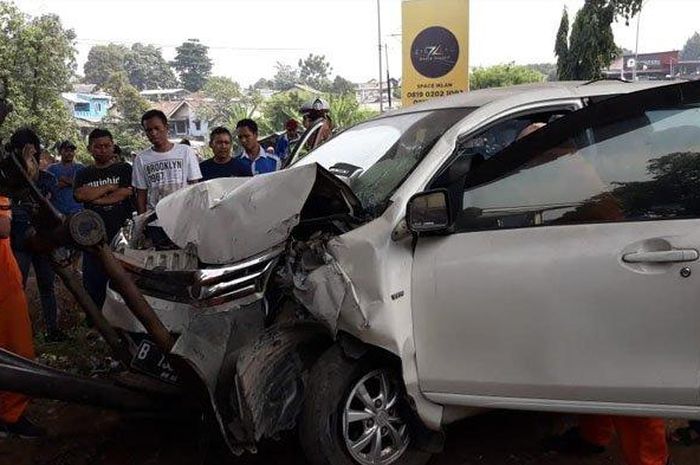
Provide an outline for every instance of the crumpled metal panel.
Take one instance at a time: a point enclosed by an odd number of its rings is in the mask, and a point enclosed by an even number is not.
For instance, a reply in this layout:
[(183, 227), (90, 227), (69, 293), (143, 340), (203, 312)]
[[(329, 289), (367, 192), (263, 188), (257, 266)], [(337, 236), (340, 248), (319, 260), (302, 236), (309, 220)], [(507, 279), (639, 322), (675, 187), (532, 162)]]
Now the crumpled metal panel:
[(253, 340), (263, 331), (265, 314), (261, 301), (254, 304), (226, 312), (211, 312), (195, 315), (190, 319), (186, 328), (170, 352), (184, 359), (195, 371), (206, 387), (217, 423), (228, 446), (235, 453), (240, 453), (241, 449), (230, 440), (229, 422), (234, 421), (228, 404), (235, 374), (232, 372), (230, 364), (225, 363), (226, 359)]
[(256, 442), (265, 437), (271, 438), (283, 431), (293, 429), (302, 406), (304, 395), (305, 373), (316, 359), (318, 354), (327, 348), (331, 343), (331, 339), (325, 329), (315, 322), (307, 321), (288, 324), (270, 328), (253, 343), (242, 350), (236, 362), (236, 386), (238, 414), (230, 426), (237, 443)]
[(302, 212), (312, 194), (318, 197), (321, 215), (343, 214), (356, 215), (360, 207), (359, 201), (348, 186), (339, 179), (316, 163), (247, 178), (221, 178), (193, 185), (172, 194), (162, 200), (156, 207), (159, 224), (174, 243), (182, 249), (193, 243), (201, 261), (211, 264), (233, 263), (248, 258), (286, 242), (294, 227), (299, 224), (302, 215), (314, 217), (313, 208), (310, 213)]
[(335, 258), (327, 250), (325, 244), (319, 244), (316, 251), (319, 261), (323, 264), (307, 273), (297, 272), (294, 276), (294, 296), (322, 323), (328, 328), (333, 338), (337, 334), (338, 322), (341, 312), (355, 314), (363, 317), (363, 325), (367, 325), (368, 321), (362, 312), (354, 285)]
[(156, 207), (160, 225), (175, 244), (182, 248), (193, 243), (196, 247), (199, 258), (205, 263), (218, 264), (237, 262), (285, 242), (293, 229), (299, 222), (299, 214), (310, 193), (315, 181), (318, 169), (315, 164), (247, 178), (221, 178), (194, 185), (176, 192), (162, 200)]

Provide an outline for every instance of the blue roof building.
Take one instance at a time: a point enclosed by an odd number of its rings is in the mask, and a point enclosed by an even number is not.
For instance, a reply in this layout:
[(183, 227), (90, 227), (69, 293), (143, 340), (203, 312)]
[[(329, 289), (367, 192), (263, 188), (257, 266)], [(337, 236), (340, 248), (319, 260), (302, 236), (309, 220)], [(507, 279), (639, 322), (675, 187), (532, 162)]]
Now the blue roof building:
[(61, 94), (64, 101), (68, 106), (74, 118), (93, 123), (101, 122), (107, 115), (109, 110), (113, 104), (113, 100), (111, 96), (103, 93), (81, 93), (71, 92)]

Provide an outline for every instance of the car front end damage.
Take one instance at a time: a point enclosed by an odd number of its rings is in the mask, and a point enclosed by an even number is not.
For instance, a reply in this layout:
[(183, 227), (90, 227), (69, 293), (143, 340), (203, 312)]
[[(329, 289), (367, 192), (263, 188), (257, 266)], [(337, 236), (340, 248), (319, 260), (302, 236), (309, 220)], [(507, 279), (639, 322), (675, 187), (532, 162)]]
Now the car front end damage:
[[(329, 243), (364, 223), (358, 217), (359, 203), (347, 185), (315, 163), (256, 178), (216, 180), (194, 186), (174, 194), (159, 204), (156, 217), (141, 215), (113, 241), (112, 248), (116, 256), (167, 329), (178, 337), (170, 355), (184, 359), (205, 385), (216, 420), (233, 453), (255, 449), (255, 443), (294, 427), (303, 401), (305, 378), (316, 358), (331, 345), (337, 335), (341, 312), (352, 313), (362, 327), (369, 327), (354, 284), (329, 248)], [(118, 293), (110, 289), (102, 312), (113, 326), (123, 331), (133, 343), (135, 358), (143, 354), (143, 340), (148, 338), (142, 325), (131, 315)], [(149, 241), (146, 231), (155, 223), (168, 235), (169, 243), (164, 246)], [(171, 371), (155, 368), (150, 374), (166, 382), (178, 382)], [(136, 359), (133, 367), (144, 369)]]

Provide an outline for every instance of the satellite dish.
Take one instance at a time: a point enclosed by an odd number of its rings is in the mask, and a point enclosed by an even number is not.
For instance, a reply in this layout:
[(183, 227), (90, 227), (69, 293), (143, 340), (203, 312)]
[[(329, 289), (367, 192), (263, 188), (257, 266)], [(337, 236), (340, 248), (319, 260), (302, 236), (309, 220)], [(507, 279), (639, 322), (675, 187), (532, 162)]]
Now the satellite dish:
[(633, 58), (629, 58), (627, 62), (627, 67), (630, 68), (635, 68), (636, 64), (636, 60)]

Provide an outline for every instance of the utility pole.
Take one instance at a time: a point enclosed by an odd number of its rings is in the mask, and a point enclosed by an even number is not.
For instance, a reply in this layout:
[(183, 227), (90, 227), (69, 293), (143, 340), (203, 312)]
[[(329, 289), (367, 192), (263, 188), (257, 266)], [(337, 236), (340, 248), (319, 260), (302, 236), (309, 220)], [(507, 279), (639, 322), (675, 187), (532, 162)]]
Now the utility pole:
[(642, 11), (641, 8), (638, 15), (636, 35), (635, 55), (634, 62), (634, 66), (632, 72), (632, 80), (635, 81), (637, 80), (638, 55), (640, 25)]
[(377, 0), (377, 15), (378, 37), (378, 52), (379, 74), (379, 83), (378, 81), (379, 89), (380, 113), (383, 112), (383, 92), (382, 79), (383, 75), (382, 68), (382, 53), (381, 30), (380, 0)]
[(392, 92), (390, 77), (389, 65), (388, 54), (388, 44), (385, 43), (384, 46), (386, 66), (387, 91), (388, 99), (388, 105), (389, 109), (392, 109), (392, 96), (391, 92)]

